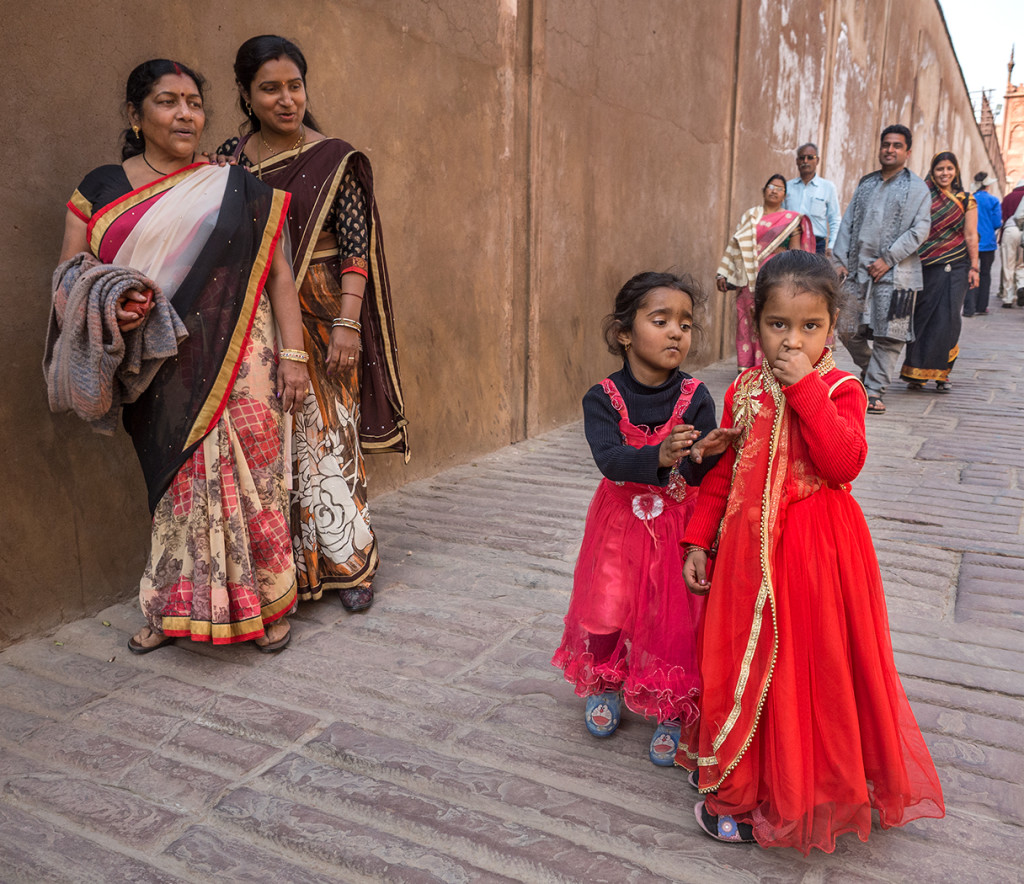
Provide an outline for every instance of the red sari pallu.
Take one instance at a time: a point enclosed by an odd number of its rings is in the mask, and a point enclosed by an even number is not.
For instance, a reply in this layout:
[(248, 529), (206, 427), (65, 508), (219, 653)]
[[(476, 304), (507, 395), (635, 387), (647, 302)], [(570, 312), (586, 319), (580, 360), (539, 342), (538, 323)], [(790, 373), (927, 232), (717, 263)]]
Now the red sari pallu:
[(247, 641), (265, 634), (265, 627), (288, 612), (296, 600), (295, 572), (286, 512), (281, 408), (276, 396), (276, 362), (272, 312), (262, 289), (283, 227), (289, 196), (264, 185), (240, 168), (194, 164), (133, 191), (120, 166), (100, 167), (84, 179), (68, 207), (86, 222), (90, 249), (103, 263), (134, 268), (158, 284), (189, 332), (174, 358), (166, 360), (139, 400), (124, 408), (123, 422), (132, 439), (146, 479), (153, 518), (151, 553), (140, 586), (140, 604), (150, 626), (168, 635), (219, 644)]
[(865, 393), (854, 377), (838, 370), (827, 349), (812, 374), (783, 389), (766, 365), (743, 373), (727, 391), (722, 427), (741, 426), (743, 435), (702, 482), (700, 499), (684, 541), (710, 549), (718, 536), (717, 551), (699, 650), (703, 683), (699, 737), (696, 746), (681, 745), (676, 762), (697, 770), (709, 811), (751, 824), (758, 844), (833, 851), (837, 835), (850, 831), (867, 840), (874, 808), (883, 828), (945, 814), (938, 777), (894, 666), (881, 576), (867, 524), (847, 485), (861, 469), (866, 451), (864, 432)]
[[(700, 683), (697, 670), (696, 635), (704, 600), (687, 592), (682, 579), (682, 558), (678, 540), (693, 509), (698, 493), (674, 471), (667, 487), (601, 480), (588, 512), (562, 641), (552, 660), (581, 697), (622, 689), (625, 704), (635, 712), (662, 721), (679, 718), (683, 735), (695, 733)], [(609, 378), (601, 383), (620, 416), (619, 427), (625, 443), (635, 448), (659, 444), (683, 418), (700, 381), (686, 378), (670, 419), (652, 432), (631, 423), (618, 390)]]
[(753, 319), (753, 306), (755, 283), (758, 271), (768, 259), (789, 247), (789, 241), (798, 230), (800, 235), (800, 250), (815, 252), (816, 244), (810, 219), (800, 213), (786, 210), (765, 213), (762, 206), (755, 206), (744, 213), (727, 247), (717, 271), (736, 290), (736, 345), (738, 366), (742, 369), (761, 364), (763, 356)]

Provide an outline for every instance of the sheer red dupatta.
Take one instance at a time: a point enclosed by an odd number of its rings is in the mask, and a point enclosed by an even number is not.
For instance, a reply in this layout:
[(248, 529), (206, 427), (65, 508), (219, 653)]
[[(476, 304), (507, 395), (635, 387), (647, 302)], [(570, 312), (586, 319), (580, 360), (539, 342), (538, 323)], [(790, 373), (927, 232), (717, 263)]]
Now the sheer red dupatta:
[[(731, 613), (727, 619), (730, 629), (712, 628), (707, 620), (702, 637), (701, 659), (716, 661), (713, 671), (703, 673), (705, 684), (701, 724), (702, 736), (698, 764), (707, 771), (701, 782), (720, 784), (750, 745), (771, 678), (777, 647), (771, 565), (777, 541), (789, 455), (789, 416), (778, 384), (764, 366), (761, 371), (744, 373), (737, 381), (732, 404), (732, 424), (743, 429), (737, 445), (745, 453), (736, 461), (731, 489), (721, 527), (714, 573), (715, 585), (729, 584)], [(710, 598), (705, 617), (709, 617), (715, 606)]]
[(274, 250), (282, 230), (289, 195), (264, 185), (240, 168), (194, 164), (129, 193), (99, 210), (90, 220), (87, 229), (91, 249), (103, 262), (131, 267), (156, 280), (190, 333), (179, 346), (178, 357), (166, 361), (144, 394), (124, 411), (124, 424), (132, 438), (147, 482), (150, 510), (154, 510), (173, 477), (220, 418), (239, 370)]

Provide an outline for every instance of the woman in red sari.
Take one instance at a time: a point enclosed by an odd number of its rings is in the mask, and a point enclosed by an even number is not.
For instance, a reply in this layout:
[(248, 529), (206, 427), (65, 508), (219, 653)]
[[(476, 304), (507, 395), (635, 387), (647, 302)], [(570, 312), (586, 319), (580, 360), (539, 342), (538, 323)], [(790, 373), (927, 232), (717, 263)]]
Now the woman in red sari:
[(826, 343), (838, 314), (838, 280), (826, 258), (811, 253), (787, 252), (768, 261), (759, 274), (754, 314), (765, 356), (764, 364), (741, 374), (727, 392), (721, 427), (740, 427), (739, 439), (706, 477), (683, 540), (688, 553), (683, 573), (689, 590), (707, 596), (699, 656), (703, 687), (697, 745), (681, 746), (676, 763), (700, 773), (691, 781), (705, 797), (694, 807), (699, 826), (718, 840), (833, 851), (837, 835), (850, 831), (867, 840), (874, 808), (883, 828), (945, 813), (937, 774), (895, 669), (881, 577), (865, 518), (849, 491), (866, 458), (864, 389), (854, 376), (838, 370)]
[(762, 356), (755, 327), (751, 319), (754, 295), (754, 284), (759, 268), (771, 257), (786, 249), (798, 249), (814, 252), (816, 247), (810, 219), (797, 212), (781, 210), (786, 194), (786, 178), (780, 174), (774, 174), (762, 190), (763, 204), (751, 208), (744, 213), (724, 254), (716, 275), (716, 286), (721, 293), (737, 289), (736, 312), (736, 340), (737, 362), (739, 371), (761, 364)]
[(958, 341), (962, 326), (961, 314), (967, 290), (978, 285), (980, 269), (978, 249), (977, 208), (975, 197), (963, 191), (957, 158), (952, 152), (944, 151), (934, 155), (926, 181), (931, 195), (932, 223), (928, 238), (919, 249), (923, 273), (923, 287), (916, 300), (913, 317), (914, 338), (907, 345), (901, 376), (911, 390), (922, 390), (930, 379), (936, 381), (936, 392), (950, 393), (949, 376), (959, 352)]
[(265, 35), (248, 39), (236, 52), (235, 75), (249, 132), (222, 144), (217, 153), (232, 156), (262, 180), (293, 195), (288, 217), (294, 274), (299, 291), (306, 344), (311, 356), (312, 389), (296, 418), (292, 436), (294, 481), (291, 522), (301, 600), (317, 600), (325, 590), (337, 590), (347, 611), (365, 610), (373, 601), (372, 579), (378, 566), (377, 541), (370, 524), (363, 451), (408, 451), (389, 282), (370, 164), (367, 157), (342, 140), (323, 136), (308, 109), (306, 90), (307, 62), (296, 44), (279, 36)]
[[(125, 134), (122, 164), (97, 167), (84, 178), (69, 202), (59, 276), (75, 262), (95, 270), (130, 268), (150, 281), (153, 301), (169, 302), (187, 334), (136, 401), (124, 408), (123, 418), (143, 468), (153, 515), (151, 552), (140, 587), (140, 603), (149, 624), (128, 642), (133, 653), (147, 653), (180, 636), (220, 644), (253, 640), (264, 652), (283, 649), (291, 635), (285, 617), (296, 600), (295, 572), (286, 516), (287, 493), (283, 477), (282, 412), (298, 404), (309, 385), (297, 299), (289, 266), (277, 246), (289, 197), (259, 182), (240, 169), (194, 162), (205, 121), (201, 77), (177, 62), (159, 59), (140, 64), (127, 79), (127, 110), (131, 127)], [(115, 304), (117, 331), (131, 335), (146, 322), (148, 295), (132, 290)], [(273, 338), (275, 321), (283, 346), (278, 352)]]

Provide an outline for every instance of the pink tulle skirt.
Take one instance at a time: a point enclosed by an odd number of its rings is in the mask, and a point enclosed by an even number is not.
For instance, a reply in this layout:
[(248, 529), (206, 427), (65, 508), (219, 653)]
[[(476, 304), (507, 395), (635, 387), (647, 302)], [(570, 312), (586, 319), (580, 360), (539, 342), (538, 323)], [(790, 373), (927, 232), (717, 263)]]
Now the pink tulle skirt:
[(552, 660), (581, 697), (621, 689), (627, 707), (638, 713), (662, 721), (679, 718), (685, 731), (696, 726), (700, 688), (695, 641), (705, 601), (687, 591), (682, 577), (683, 553), (679, 543), (696, 501), (696, 489), (680, 484), (670, 489), (631, 483), (618, 484), (603, 479), (589, 508), (562, 641)]

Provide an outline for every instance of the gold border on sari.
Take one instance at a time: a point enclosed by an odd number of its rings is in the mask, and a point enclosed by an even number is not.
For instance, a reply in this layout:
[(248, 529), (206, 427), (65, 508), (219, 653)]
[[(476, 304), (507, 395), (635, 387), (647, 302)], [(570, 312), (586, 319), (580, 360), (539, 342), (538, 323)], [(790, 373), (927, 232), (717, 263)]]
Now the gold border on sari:
[(289, 197), (287, 193), (275, 189), (268, 218), (264, 228), (261, 244), (251, 270), (241, 311), (216, 379), (198, 414), (183, 448), (187, 449), (205, 436), (218, 416), (225, 398), (228, 394), (242, 350), (250, 332), (252, 320), (259, 302), (260, 294), (268, 266), (273, 254), (273, 246), (279, 234)]
[(162, 617), (162, 630), (166, 633), (186, 633), (186, 635), (174, 637), (206, 636), (212, 639), (226, 639), (243, 640), (242, 637), (265, 632), (265, 623), (279, 619), (284, 614), (295, 604), (297, 593), (297, 584), (293, 582), (291, 588), (277, 600), (261, 607), (260, 615), (228, 623), (213, 623), (207, 620), (197, 620), (186, 616)]
[(90, 246), (94, 254), (99, 255), (102, 241), (111, 224), (126, 211), (130, 210), (175, 186), (201, 168), (206, 168), (207, 163), (189, 165), (169, 175), (133, 191), (103, 208), (90, 219), (88, 232)]

